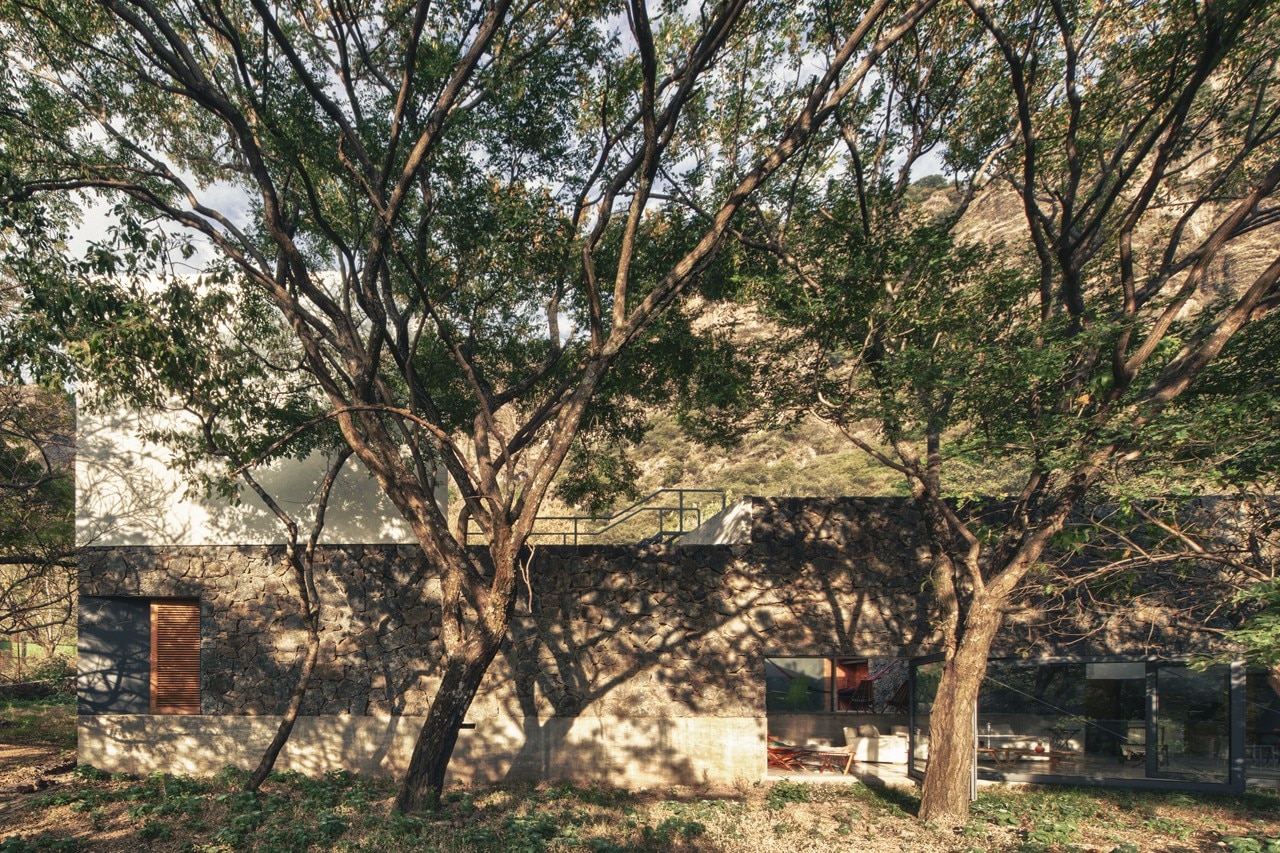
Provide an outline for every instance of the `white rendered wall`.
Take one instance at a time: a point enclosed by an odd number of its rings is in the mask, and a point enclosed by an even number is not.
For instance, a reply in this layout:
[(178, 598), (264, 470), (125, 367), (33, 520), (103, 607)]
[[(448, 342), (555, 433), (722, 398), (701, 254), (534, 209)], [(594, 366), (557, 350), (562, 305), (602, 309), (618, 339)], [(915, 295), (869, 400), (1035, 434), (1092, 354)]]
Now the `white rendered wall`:
[(753, 500), (745, 497), (731, 504), (705, 521), (698, 527), (676, 540), (677, 544), (685, 546), (707, 545), (745, 544), (751, 542)]
[[(140, 438), (149, 425), (178, 422), (191, 416), (179, 412), (148, 415), (87, 413), (81, 410), (78, 417), (76, 475), (76, 538), (78, 546), (278, 544), (286, 539), (281, 524), (252, 491), (242, 488), (238, 504), (189, 494), (187, 482), (172, 467), (168, 450)], [(334, 488), (321, 541), (329, 543), (412, 543), (412, 532), (358, 461), (350, 459)], [(326, 468), (325, 458), (315, 455), (303, 461), (286, 460), (254, 471), (257, 480), (299, 524), (304, 539), (314, 516), (314, 501)]]

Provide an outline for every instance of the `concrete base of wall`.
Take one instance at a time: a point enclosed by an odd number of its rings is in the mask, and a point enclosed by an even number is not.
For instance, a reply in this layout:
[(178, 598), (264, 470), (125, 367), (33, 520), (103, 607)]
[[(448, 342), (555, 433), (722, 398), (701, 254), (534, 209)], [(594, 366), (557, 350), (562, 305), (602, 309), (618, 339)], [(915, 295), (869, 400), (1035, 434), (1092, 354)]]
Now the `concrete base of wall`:
[[(566, 780), (634, 788), (664, 785), (691, 785), (726, 788), (762, 780), (766, 774), (765, 718), (661, 718), (593, 716), (589, 717), (479, 721), (476, 729), (462, 731), (451, 764), (449, 782), (473, 784), (513, 781)], [(212, 774), (229, 765), (252, 770), (275, 732), (278, 716), (189, 716), (103, 715), (78, 718), (79, 761), (107, 771), (143, 775), (156, 771), (194, 775)], [(275, 768), (314, 776), (341, 769), (367, 776), (397, 776), (405, 770), (423, 717), (330, 716), (300, 718)]]

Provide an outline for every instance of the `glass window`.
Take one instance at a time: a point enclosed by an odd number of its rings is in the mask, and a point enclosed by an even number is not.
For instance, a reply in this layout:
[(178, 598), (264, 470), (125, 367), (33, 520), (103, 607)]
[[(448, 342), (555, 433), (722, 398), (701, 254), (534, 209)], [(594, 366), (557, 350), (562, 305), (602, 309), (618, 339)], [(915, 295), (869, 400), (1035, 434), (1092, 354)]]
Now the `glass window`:
[(826, 658), (788, 657), (774, 657), (765, 660), (767, 693), (766, 698), (767, 712), (807, 712), (827, 710), (831, 707), (827, 688), (829, 664)]
[(928, 765), (929, 751), (929, 729), (932, 710), (944, 665), (942, 659), (912, 664), (912, 679), (914, 683), (914, 689), (911, 719), (911, 729), (912, 741), (909, 771), (911, 775), (921, 779)]
[[(786, 747), (848, 749), (855, 762), (883, 763), (905, 765), (908, 759), (909, 732), (908, 701), (908, 661), (900, 659), (851, 656), (774, 656), (765, 658), (767, 728), (772, 750)], [(770, 752), (770, 767), (785, 769), (786, 763)]]
[(906, 663), (895, 658), (836, 657), (769, 657), (765, 659), (766, 705), (768, 712), (821, 712), (906, 715)]
[(1230, 779), (1230, 680), (1228, 667), (1211, 667), (1200, 672), (1178, 663), (1133, 661), (1061, 662), (991, 661), (979, 698), (977, 756), (979, 777), (1002, 778), (1029, 775), (1052, 775), (1102, 780), (1177, 779), (1212, 784), (1227, 784)]
[(1245, 768), (1249, 778), (1280, 782), (1280, 675), (1259, 671), (1247, 673), (1245, 697)]

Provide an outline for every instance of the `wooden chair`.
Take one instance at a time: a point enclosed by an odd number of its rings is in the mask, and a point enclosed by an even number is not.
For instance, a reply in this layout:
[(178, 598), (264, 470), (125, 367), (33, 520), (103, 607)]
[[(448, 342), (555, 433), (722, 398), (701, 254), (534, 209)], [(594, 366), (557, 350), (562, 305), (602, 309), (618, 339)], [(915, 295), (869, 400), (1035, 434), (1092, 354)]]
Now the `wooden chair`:
[(807, 751), (799, 747), (774, 738), (770, 735), (767, 740), (767, 752), (768, 758), (767, 767), (784, 770), (795, 771), (802, 771), (806, 769), (800, 761)]
[(858, 712), (870, 713), (874, 712), (874, 681), (868, 678), (860, 682), (852, 689), (840, 691), (840, 699), (844, 710)]
[(813, 678), (803, 675), (797, 675), (790, 681), (788, 691), (782, 699), (782, 705), (789, 710), (809, 710), (811, 701), (810, 690)]
[(909, 682), (904, 680), (886, 702), (883, 710), (903, 714), (908, 713), (910, 700), (909, 691)]

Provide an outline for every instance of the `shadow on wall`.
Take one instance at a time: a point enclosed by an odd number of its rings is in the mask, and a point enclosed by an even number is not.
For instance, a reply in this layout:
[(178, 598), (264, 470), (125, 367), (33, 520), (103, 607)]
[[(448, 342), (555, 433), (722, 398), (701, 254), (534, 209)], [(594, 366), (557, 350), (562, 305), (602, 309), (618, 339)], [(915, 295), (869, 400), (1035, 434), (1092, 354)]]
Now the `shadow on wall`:
[[(564, 778), (632, 784), (715, 784), (765, 775), (765, 657), (800, 655), (892, 656), (913, 653), (928, 643), (929, 617), (920, 608), (919, 547), (882, 529), (892, 518), (835, 522), (835, 504), (810, 519), (788, 505), (771, 509), (777, 540), (730, 546), (539, 546), (530, 572), (531, 590), (521, 596), (509, 636), (468, 714), (478, 729), (461, 733), (451, 772), (467, 781)], [(322, 602), (323, 654), (302, 711), (309, 719), (336, 720), (362, 753), (361, 766), (392, 767), (418, 732), (405, 722), (426, 713), (440, 653), (439, 584), (415, 547), (350, 545), (323, 548), (315, 568)], [(103, 549), (87, 556), (82, 568), (96, 595), (176, 595), (196, 584), (206, 608), (205, 715), (199, 722), (215, 733), (237, 725), (261, 725), (284, 710), (304, 655), (306, 638), (289, 569), (276, 547)], [(329, 737), (319, 747), (299, 728), (290, 747), (308, 767), (345, 760), (350, 742)]]
[[(755, 546), (540, 549), (531, 574), (534, 584), (488, 683), (489, 697), (478, 697), (473, 712), (482, 726), (485, 709), (521, 726), (510, 767), (483, 752), (496, 744), (478, 736), (471, 751), (460, 741), (459, 759), (490, 768), (487, 780), (569, 778), (613, 782), (663, 776), (659, 782), (697, 784), (761, 778), (765, 770), (765, 657), (777, 654), (815, 655), (919, 652), (932, 638), (930, 618), (919, 605), (919, 564), (904, 566), (899, 538), (852, 549), (819, 540), (815, 531), (778, 520), (792, 534), (785, 548)], [(506, 692), (493, 690), (498, 679), (509, 682)]]
[[(487, 781), (567, 778), (616, 784), (723, 784), (738, 776), (759, 776), (757, 755), (763, 755), (764, 724), (751, 699), (751, 662), (757, 656), (755, 634), (742, 620), (762, 593), (746, 589), (733, 606), (720, 585), (729, 556), (728, 549), (703, 550), (712, 560), (695, 573), (683, 560), (683, 548), (652, 546), (643, 549), (608, 547), (562, 551), (541, 548), (531, 573), (536, 585), (495, 667), (510, 684), (498, 702), (481, 702), (513, 724), (510, 759), (489, 771)], [(482, 757), (464, 745), (457, 758), (480, 769)], [(473, 744), (491, 748), (491, 741), (476, 738)]]
[[(160, 766), (168, 772), (199, 775), (216, 773), (226, 767), (253, 768), (275, 733), (280, 718), (273, 716), (199, 716), (101, 715), (79, 718), (80, 762), (119, 772), (146, 776)], [(367, 776), (399, 775), (406, 769), (422, 717), (381, 718), (349, 715), (330, 715), (321, 717), (301, 717), (277, 764), (277, 771), (296, 771), (316, 778), (329, 771), (345, 770)]]
[(934, 614), (926, 593), (931, 557), (919, 515), (910, 499), (894, 498), (756, 499), (753, 530), (752, 564), (776, 579), (781, 603), (786, 609), (788, 631), (771, 637), (770, 656), (849, 655), (868, 657), (907, 657), (930, 652), (938, 640), (934, 627)]
[[(124, 547), (86, 550), (81, 559), (82, 620), (90, 619), (94, 602), (115, 602), (147, 609), (148, 598), (197, 597), (202, 603), (201, 650), (204, 712), (209, 715), (267, 715), (284, 713), (309, 643), (292, 573), (281, 546), (218, 546), (181, 548)], [(350, 546), (322, 548), (316, 567), (316, 585), (321, 605), (321, 660), (302, 709), (302, 714), (425, 714), (431, 662), (438, 657), (439, 612), (428, 601), (436, 582), (428, 578), (419, 550), (409, 546)], [(130, 638), (104, 634), (89, 650), (101, 659), (81, 658), (85, 672), (98, 667), (104, 679), (135, 656), (144, 665), (150, 637), (140, 637), (137, 654), (130, 652)], [(123, 709), (104, 699), (93, 712), (138, 712), (134, 707)]]
[[(179, 412), (147, 414), (82, 415), (79, 425), (77, 467), (77, 544), (82, 545), (138, 545), (267, 544), (283, 542), (285, 534), (278, 520), (252, 492), (242, 488), (236, 502), (192, 493), (190, 484), (180, 475), (169, 449), (141, 438), (147, 431), (181, 429), (187, 416)], [(332, 492), (322, 542), (412, 542), (412, 533), (366, 471), (354, 459), (346, 465)], [(308, 529), (314, 514), (314, 506), (329, 460), (315, 452), (305, 460), (281, 459), (255, 471), (259, 482)]]
[(111, 713), (147, 714), (150, 710), (151, 650), (150, 608), (146, 599), (132, 598), (97, 599), (85, 597), (81, 599), (78, 629), (77, 667), (77, 714)]
[[(588, 548), (539, 548), (530, 575), (535, 587), (515, 617), (511, 636), (489, 672), (468, 715), (478, 728), (461, 732), (451, 767), (451, 778), (469, 782), (557, 778), (631, 784), (726, 784), (738, 777), (759, 778), (763, 770), (763, 687), (755, 697), (751, 662), (758, 657), (758, 628), (747, 624), (763, 591), (742, 583), (738, 592), (722, 588), (726, 564), (733, 559), (727, 549), (702, 549), (703, 570), (691, 573), (681, 549), (659, 546), (643, 549), (604, 546)], [(439, 656), (438, 582), (420, 561), (411, 575), (382, 588), (386, 567), (339, 558), (343, 549), (328, 549), (325, 555), (337, 571), (325, 572), (326, 612), (339, 613), (328, 601), (347, 602), (334, 630), (373, 642), (354, 662), (339, 641), (331, 666), (317, 673), (317, 691), (333, 689), (330, 683), (365, 684), (378, 698), (378, 713), (422, 715), (435, 685), (433, 661)], [(373, 751), (379, 764), (395, 763), (389, 723)], [(305, 708), (333, 707), (310, 695)], [(343, 671), (354, 664), (359, 671), (344, 679)], [(417, 736), (400, 728), (396, 738)]]
[(78, 421), (76, 471), (76, 542), (78, 546), (94, 546), (105, 542), (131, 544), (186, 541), (192, 535), (188, 519), (168, 513), (165, 505), (179, 488), (176, 483), (158, 473), (167, 469), (167, 454), (157, 455), (156, 448), (121, 440), (124, 431), (137, 425), (135, 419), (123, 416), (89, 418), (82, 413)]
[[(591, 720), (585, 727), (578, 721), (561, 719), (551, 725), (561, 758), (542, 779), (568, 778), (619, 785), (702, 784), (725, 787), (737, 780), (723, 771), (734, 766), (704, 728), (678, 720)], [(145, 775), (160, 767), (171, 773), (202, 775), (215, 773), (226, 767), (253, 768), (274, 733), (279, 718), (272, 716), (204, 716), (101, 715), (80, 718), (80, 761), (116, 772)], [(424, 718), (411, 716), (391, 718), (344, 715), (301, 718), (275, 769), (318, 777), (329, 771), (344, 770), (369, 777), (399, 776), (405, 772)], [(512, 755), (511, 739), (521, 736), (518, 729), (484, 734), (464, 731), (449, 774), (449, 783), (484, 784), (508, 778), (476, 754)], [(697, 756), (698, 742), (714, 748), (715, 755)], [(749, 756), (753, 759), (764, 747), (756, 747)], [(479, 737), (487, 741), (478, 749)]]

